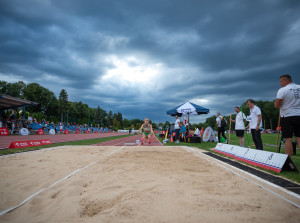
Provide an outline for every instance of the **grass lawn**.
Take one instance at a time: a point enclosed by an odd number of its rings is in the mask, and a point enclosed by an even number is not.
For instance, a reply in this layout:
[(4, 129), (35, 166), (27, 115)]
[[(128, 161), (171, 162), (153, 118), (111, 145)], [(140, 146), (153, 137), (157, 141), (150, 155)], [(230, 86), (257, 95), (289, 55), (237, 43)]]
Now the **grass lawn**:
[[(217, 143), (213, 142), (191, 143), (187, 143), (181, 142), (177, 144), (168, 142), (170, 143), (165, 144), (163, 145), (170, 146), (185, 146), (194, 147), (212, 152), (214, 151), (210, 149), (215, 147)], [(262, 134), (262, 139), (264, 146), (264, 150), (267, 151), (276, 152), (277, 134)], [(267, 172), (272, 174), (281, 176), (292, 180), (296, 182), (300, 183), (300, 173), (298, 173), (290, 171), (282, 171), (280, 174), (269, 171), (267, 171), (261, 168), (255, 167), (256, 168)], [(292, 160), (300, 172), (300, 152), (298, 148), (297, 149), (297, 154), (292, 156)], [(239, 145), (239, 141), (238, 137), (235, 136), (235, 134), (231, 134), (230, 144), (235, 145)], [(250, 145), (254, 145), (251, 134), (248, 134), (249, 143)], [(248, 146), (247, 137), (245, 134), (245, 147)], [(282, 143), (281, 149), (281, 153), (285, 154), (284, 153), (284, 146)], [(162, 141), (162, 139), (158, 137), (159, 140)], [(256, 148), (252, 146), (251, 148)], [(228, 133), (226, 136), (227, 136), (228, 139)], [(219, 155), (221, 154), (215, 153)]]
[(117, 136), (100, 138), (89, 139), (76, 141), (66, 142), (56, 143), (48, 145), (34, 147), (30, 147), (19, 149), (10, 149), (0, 150), (0, 156), (3, 155), (11, 154), (16, 153), (27, 151), (39, 150), (40, 149), (53, 147), (69, 145), (90, 145), (117, 139), (122, 138), (128, 137), (130, 135), (119, 135), (121, 136)]

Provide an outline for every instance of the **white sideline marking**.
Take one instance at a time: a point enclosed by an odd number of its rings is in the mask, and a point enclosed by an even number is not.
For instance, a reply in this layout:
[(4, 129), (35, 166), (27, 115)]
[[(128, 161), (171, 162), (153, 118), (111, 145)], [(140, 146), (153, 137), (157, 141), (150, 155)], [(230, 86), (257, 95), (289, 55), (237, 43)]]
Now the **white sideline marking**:
[[(259, 184), (248, 178), (243, 176), (236, 172), (221, 164), (227, 164), (219, 160), (215, 159), (217, 162), (210, 160), (200, 156), (199, 154), (192, 154), (211, 163), (215, 164), (244, 179), (260, 187), (278, 197), (293, 205), (298, 208), (300, 208), (300, 205), (297, 204), (292, 201), (267, 188), (266, 188), (260, 184)], [(244, 173), (256, 179), (273, 187), (279, 189), (284, 192), (296, 198), (300, 199), (300, 195), (297, 194), (289, 191), (279, 186), (267, 181), (252, 174), (240, 169), (230, 165), (231, 168), (235, 169)], [(185, 146), (185, 150), (190, 153), (191, 152), (187, 150), (193, 150), (191, 151), (197, 152), (196, 150), (189, 147)], [(206, 154), (200, 153), (202, 154), (202, 156)], [(216, 163), (219, 162), (221, 163)]]
[(95, 161), (91, 163), (86, 166), (75, 171), (63, 178), (59, 180), (47, 187), (43, 189), (42, 189), (26, 198), (26, 199), (16, 206), (12, 207), (1, 212), (0, 211), (0, 216), (1, 216), (18, 208), (25, 204), (26, 202), (30, 200), (34, 197), (43, 192), (66, 180), (75, 174), (95, 164), (101, 160), (110, 156), (123, 149), (126, 146), (122, 146), (122, 147), (112, 152), (107, 155), (103, 156), (105, 157), (97, 161)]

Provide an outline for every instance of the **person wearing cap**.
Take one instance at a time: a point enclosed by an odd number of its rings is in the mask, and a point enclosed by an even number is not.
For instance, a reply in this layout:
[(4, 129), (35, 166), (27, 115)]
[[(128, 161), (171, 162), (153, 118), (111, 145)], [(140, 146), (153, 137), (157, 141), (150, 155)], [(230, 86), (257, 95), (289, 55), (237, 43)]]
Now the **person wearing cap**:
[(230, 119), (232, 120), (231, 121), (235, 123), (235, 127), (236, 135), (239, 139), (241, 148), (242, 147), (244, 147), (244, 136), (245, 126), (245, 122), (244, 124), (245, 117), (244, 112), (243, 114), (238, 106), (235, 107), (235, 111), (237, 114), (235, 120)]
[(292, 77), (288, 74), (284, 75), (280, 76), (280, 85), (283, 87), (278, 90), (276, 99), (274, 103), (274, 108), (280, 108), (281, 125), (282, 129), (282, 135), (285, 140), (285, 153), (291, 156), (293, 151), (293, 146), (292, 142), (293, 136), (295, 136), (299, 149), (300, 143), (300, 85), (296, 85), (296, 84), (292, 82)]

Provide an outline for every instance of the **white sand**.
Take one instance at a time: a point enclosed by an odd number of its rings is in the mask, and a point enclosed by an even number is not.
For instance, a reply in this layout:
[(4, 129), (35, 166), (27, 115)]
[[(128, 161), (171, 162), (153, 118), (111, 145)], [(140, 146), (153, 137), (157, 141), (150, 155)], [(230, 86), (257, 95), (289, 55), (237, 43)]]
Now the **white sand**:
[(46, 150), (21, 154), (0, 158), (0, 190), (1, 196), (0, 211), (16, 205), (30, 195), (64, 177), (76, 170), (98, 160), (96, 164), (76, 174), (67, 180), (40, 194), (21, 207), (0, 217), (0, 222), (121, 222), (262, 222), (300, 222), (300, 210), (292, 205), (251, 183), (217, 166), (176, 147), (127, 147), (108, 158), (103, 157), (121, 147), (70, 146), (53, 150)]

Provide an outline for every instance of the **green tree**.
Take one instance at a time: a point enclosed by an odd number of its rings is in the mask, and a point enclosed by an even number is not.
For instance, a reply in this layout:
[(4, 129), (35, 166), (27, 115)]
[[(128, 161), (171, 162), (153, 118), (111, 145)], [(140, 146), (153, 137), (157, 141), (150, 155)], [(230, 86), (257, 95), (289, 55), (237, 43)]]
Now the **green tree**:
[(58, 109), (61, 116), (61, 122), (63, 122), (63, 117), (65, 113), (66, 115), (69, 106), (68, 103), (68, 95), (65, 89), (62, 89), (59, 95), (59, 104)]
[(7, 94), (7, 87), (8, 83), (5, 81), (0, 81), (0, 94)]
[(210, 126), (212, 129), (216, 130), (217, 129), (216, 122), (216, 115), (212, 116), (206, 119), (205, 123), (208, 125), (206, 127)]
[(99, 106), (98, 106), (96, 110), (95, 119), (95, 124), (101, 124), (101, 110)]
[(31, 112), (41, 112), (46, 115), (57, 114), (57, 100), (53, 92), (36, 83), (30, 83), (24, 88), (23, 93), (23, 97), (28, 100), (39, 103), (39, 104), (35, 106), (27, 107), (26, 109)]
[(170, 122), (166, 121), (163, 127), (165, 129), (169, 128), (170, 130), (170, 124), (171, 126)]
[(123, 128), (123, 118), (121, 113), (119, 111), (117, 114), (116, 120), (117, 118), (117, 120), (120, 124), (120, 128)]
[(112, 127), (114, 131), (115, 131), (119, 130), (121, 126), (120, 122), (116, 119), (113, 119)]
[(123, 128), (129, 128), (130, 126), (130, 121), (129, 120), (125, 118), (123, 121)]
[(156, 129), (158, 129), (158, 127), (156, 123), (152, 123), (152, 126), (153, 130)]
[(110, 127), (113, 123), (112, 124), (113, 120), (113, 114), (111, 110), (110, 110), (108, 114), (108, 124)]
[(13, 83), (9, 83), (7, 86), (7, 94), (14, 97), (22, 98), (24, 93), (24, 89), (26, 88), (26, 84), (22, 81), (18, 81), (20, 82)]
[(21, 81), (14, 83), (8, 83), (4, 81), (0, 81), (0, 94), (4, 94), (9, 95), (14, 97), (23, 98), (24, 90), (26, 88), (26, 84), (22, 81)]

